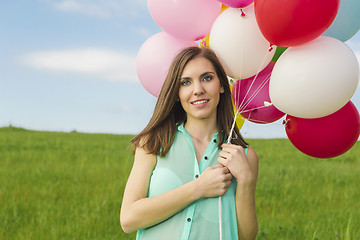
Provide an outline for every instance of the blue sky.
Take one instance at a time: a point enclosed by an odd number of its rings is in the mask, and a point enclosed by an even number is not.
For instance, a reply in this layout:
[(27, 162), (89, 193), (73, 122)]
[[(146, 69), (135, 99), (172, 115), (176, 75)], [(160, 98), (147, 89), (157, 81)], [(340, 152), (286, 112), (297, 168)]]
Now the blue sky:
[[(0, 126), (12, 125), (29, 129), (55, 131), (71, 131), (105, 133), (135, 134), (144, 128), (151, 115), (156, 99), (143, 88), (137, 78), (135, 63), (137, 52), (146, 39), (162, 30), (154, 22), (148, 10), (146, 0), (36, 0), (32, 1), (19, 0), (15, 1), (0, 1)], [(246, 122), (242, 130), (245, 137), (254, 138), (286, 137), (281, 121), (272, 124), (260, 125)], [(360, 60), (360, 34), (359, 32), (347, 43)], [(359, 87), (352, 100), (360, 110), (360, 92)]]

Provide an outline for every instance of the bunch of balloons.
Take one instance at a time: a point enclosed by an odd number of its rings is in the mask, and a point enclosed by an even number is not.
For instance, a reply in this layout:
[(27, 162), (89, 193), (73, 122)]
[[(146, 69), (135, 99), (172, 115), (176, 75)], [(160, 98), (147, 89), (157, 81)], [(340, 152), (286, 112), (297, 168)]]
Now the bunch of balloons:
[(137, 58), (137, 72), (141, 83), (148, 92), (157, 97), (164, 81), (171, 62), (177, 53), (185, 47), (201, 45), (213, 49), (218, 57), (233, 85), (232, 90), (234, 104), (238, 114), (250, 121), (261, 124), (274, 122), (286, 114), (285, 132), (295, 147), (307, 155), (320, 158), (326, 158), (338, 156), (349, 150), (360, 136), (360, 121), (359, 112), (350, 100), (356, 90), (359, 80), (359, 64), (353, 52), (344, 42), (353, 37), (360, 28), (360, 0), (272, 0), (147, 0), (149, 10), (154, 20), (163, 31), (152, 36), (141, 46)]

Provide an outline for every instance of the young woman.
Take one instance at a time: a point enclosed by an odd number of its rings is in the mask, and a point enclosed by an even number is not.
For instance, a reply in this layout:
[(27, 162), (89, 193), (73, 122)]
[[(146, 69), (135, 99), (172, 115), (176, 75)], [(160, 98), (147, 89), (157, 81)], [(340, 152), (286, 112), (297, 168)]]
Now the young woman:
[[(182, 50), (173, 61), (157, 101), (153, 115), (146, 128), (132, 140), (135, 150), (135, 160), (124, 193), (120, 216), (121, 226), (126, 233), (138, 230), (137, 239), (141, 240), (160, 239), (194, 239), (198, 240), (221, 239), (227, 240), (242, 239), (255, 239), (257, 232), (257, 220), (255, 208), (255, 191), (258, 172), (258, 158), (256, 152), (245, 143), (236, 126), (230, 144), (225, 143), (230, 131), (234, 116), (231, 94), (226, 74), (212, 49), (192, 47)], [(221, 206), (219, 207), (219, 197), (221, 195)]]

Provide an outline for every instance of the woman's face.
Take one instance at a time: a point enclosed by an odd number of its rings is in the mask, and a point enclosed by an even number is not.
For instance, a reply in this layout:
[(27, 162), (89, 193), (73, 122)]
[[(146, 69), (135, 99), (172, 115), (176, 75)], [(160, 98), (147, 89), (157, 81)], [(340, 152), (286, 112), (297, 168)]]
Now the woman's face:
[(207, 59), (203, 57), (196, 57), (187, 63), (184, 69), (180, 80), (179, 97), (181, 104), (187, 115), (187, 120), (196, 119), (203, 119), (212, 118), (216, 119), (217, 108), (220, 98), (220, 93), (224, 92), (212, 63)]

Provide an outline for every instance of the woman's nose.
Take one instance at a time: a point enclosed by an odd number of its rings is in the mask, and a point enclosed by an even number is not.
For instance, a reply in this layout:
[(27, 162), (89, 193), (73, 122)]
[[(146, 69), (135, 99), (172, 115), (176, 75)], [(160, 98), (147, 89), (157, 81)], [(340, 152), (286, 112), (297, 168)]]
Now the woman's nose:
[(203, 94), (205, 90), (204, 89), (203, 84), (202, 86), (201, 82), (195, 82), (194, 85), (194, 94), (197, 95)]

